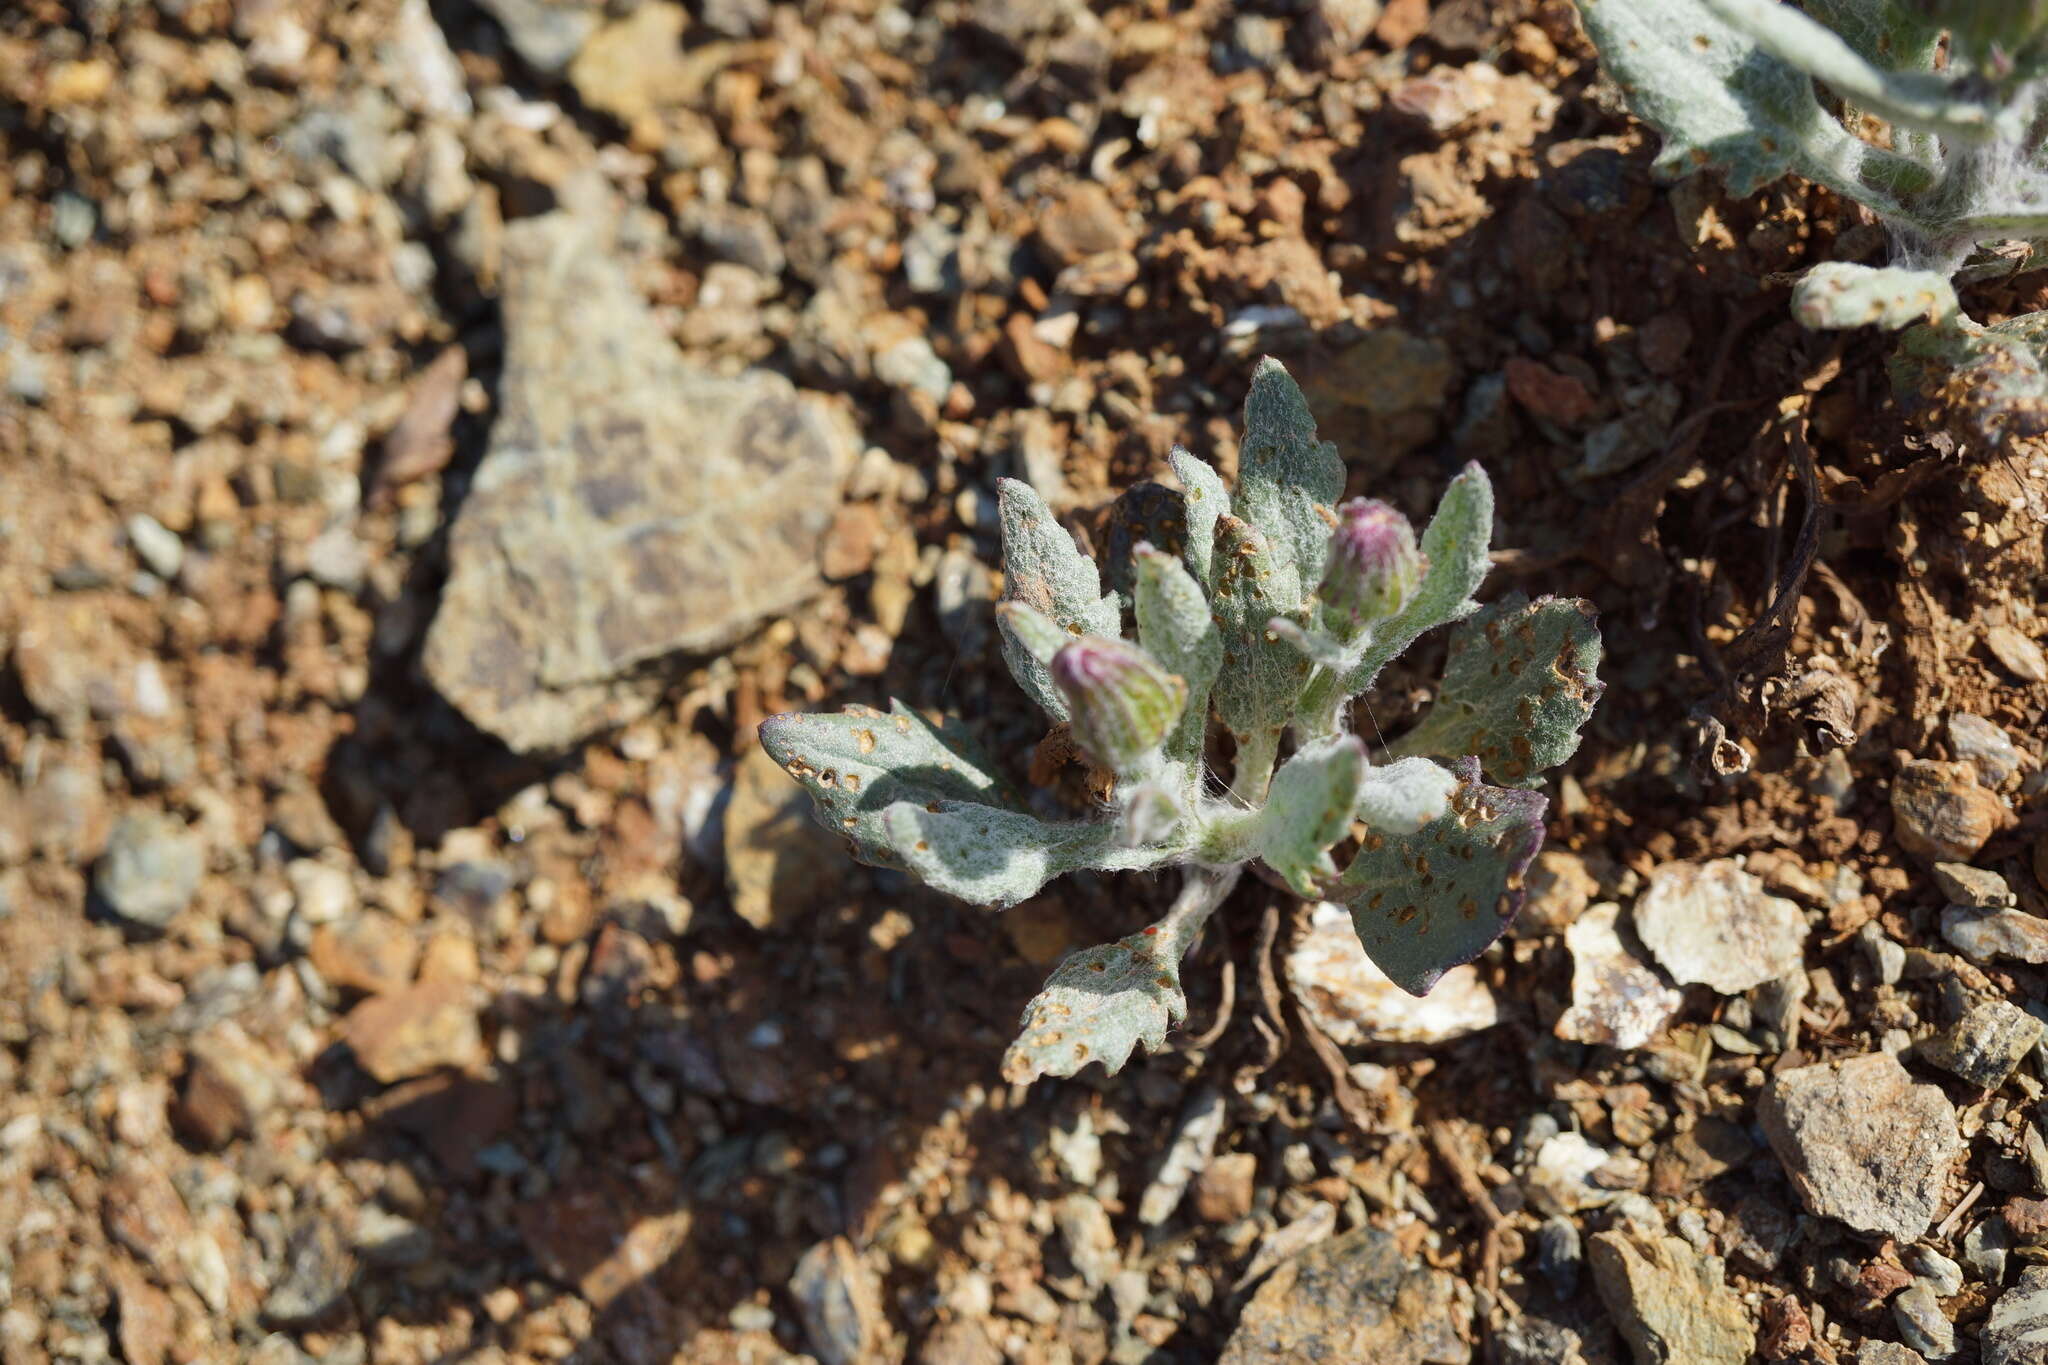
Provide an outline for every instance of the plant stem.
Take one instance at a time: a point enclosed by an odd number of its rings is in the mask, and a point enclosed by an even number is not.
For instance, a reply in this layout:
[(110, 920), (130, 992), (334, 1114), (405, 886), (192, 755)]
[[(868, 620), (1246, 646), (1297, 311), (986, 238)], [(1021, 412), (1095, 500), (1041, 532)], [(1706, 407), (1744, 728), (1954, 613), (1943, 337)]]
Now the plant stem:
[(1162, 937), (1176, 956), (1184, 952), (1210, 916), (1229, 895), (1242, 875), (1245, 865), (1241, 863), (1220, 868), (1191, 867), (1173, 904), (1158, 926)]
[(1238, 739), (1231, 791), (1245, 805), (1256, 808), (1264, 803), (1277, 758), (1282, 727), (1256, 727)]

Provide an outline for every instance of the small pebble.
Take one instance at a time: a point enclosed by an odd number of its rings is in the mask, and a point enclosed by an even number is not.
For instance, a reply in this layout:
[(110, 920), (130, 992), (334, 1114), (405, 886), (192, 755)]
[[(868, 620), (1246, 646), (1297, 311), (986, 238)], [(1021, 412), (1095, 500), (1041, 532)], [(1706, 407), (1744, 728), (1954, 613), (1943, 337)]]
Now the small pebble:
[(123, 817), (116, 825), (94, 873), (94, 889), (102, 902), (123, 920), (147, 928), (163, 928), (191, 903), (203, 872), (204, 856), (198, 839), (176, 818), (143, 810)]
[(2006, 880), (1999, 874), (1960, 863), (1937, 863), (1934, 868), (1935, 883), (1951, 904), (1981, 909), (1995, 909), (2015, 904), (2015, 897)]
[(167, 580), (175, 578), (183, 562), (184, 546), (180, 538), (149, 515), (138, 513), (127, 520), (126, 529), (129, 540), (138, 557), (149, 570), (160, 578)]
[(1917, 1245), (1906, 1249), (1902, 1254), (1905, 1264), (1925, 1281), (1939, 1298), (1948, 1298), (1960, 1292), (1965, 1282), (1961, 1265), (1930, 1247)]
[(1916, 1280), (1891, 1300), (1891, 1308), (1901, 1336), (1907, 1344), (1932, 1361), (1946, 1360), (1956, 1352), (1956, 1336), (1954, 1326), (1943, 1312), (1933, 1288), (1924, 1280)]
[(1900, 980), (1905, 967), (1906, 951), (1902, 946), (1885, 935), (1876, 921), (1868, 921), (1856, 933), (1856, 944), (1870, 966), (1873, 975), (1879, 984), (1894, 985)]
[(1954, 713), (1947, 721), (1948, 740), (1955, 757), (1974, 766), (1982, 785), (1995, 789), (2002, 787), (2022, 767), (2022, 755), (2010, 737), (2003, 729), (1983, 717), (1968, 713)]
[(2008, 625), (1992, 626), (1985, 634), (1985, 644), (1997, 661), (2014, 677), (2026, 683), (2048, 682), (2048, 656), (2039, 644), (2021, 632)]
[(1930, 1062), (1952, 1072), (1972, 1084), (1990, 1090), (2000, 1088), (2042, 1037), (2043, 1023), (2005, 1000), (1990, 1000), (1972, 1006), (1959, 1020), (1921, 1046), (1922, 1055)]

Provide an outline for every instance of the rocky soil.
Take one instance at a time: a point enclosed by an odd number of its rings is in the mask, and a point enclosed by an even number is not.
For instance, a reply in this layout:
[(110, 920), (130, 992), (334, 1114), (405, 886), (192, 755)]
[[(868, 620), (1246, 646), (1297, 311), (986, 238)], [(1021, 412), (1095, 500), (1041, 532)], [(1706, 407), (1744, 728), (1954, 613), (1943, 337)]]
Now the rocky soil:
[[(2048, 823), (2043, 588), (2048, 449), (1971, 452), (1893, 410), (1878, 337), (1805, 334), (1787, 316), (1784, 275), (1818, 259), (1882, 259), (1883, 230), (1803, 183), (1732, 200), (1707, 178), (1664, 186), (1562, 0), (1144, 0), (1087, 7), (1069, 0), (356, 0), (19, 0), (0, 10), (0, 1362), (730, 1361), (1527, 1363), (2038, 1362), (2048, 1333)], [(1144, 924), (1171, 889), (1134, 878), (1074, 878), (998, 918), (849, 861), (752, 738), (767, 713), (890, 699), (959, 715), (1024, 778), (1043, 730), (996, 660), (994, 479), (1028, 479), (1090, 546), (1129, 536), (1175, 442), (1232, 470), (1235, 408), (1260, 353), (1289, 363), (1363, 490), (1422, 514), (1460, 462), (1482, 460), (1504, 496), (1492, 593), (1582, 595), (1602, 611), (1608, 693), (1558, 790), (1533, 902), (1508, 940), (1418, 1005), (1390, 989), (1326, 915), (1247, 883), (1190, 958), (1188, 1027), (1119, 1076), (1006, 1088), (996, 1068), (1023, 1004), (1062, 955)], [(1358, 719), (1393, 736), (1428, 697), (1428, 649)], [(2039, 275), (1974, 290), (1975, 317), (2044, 306)], [(1085, 802), (1075, 770), (1036, 774)]]

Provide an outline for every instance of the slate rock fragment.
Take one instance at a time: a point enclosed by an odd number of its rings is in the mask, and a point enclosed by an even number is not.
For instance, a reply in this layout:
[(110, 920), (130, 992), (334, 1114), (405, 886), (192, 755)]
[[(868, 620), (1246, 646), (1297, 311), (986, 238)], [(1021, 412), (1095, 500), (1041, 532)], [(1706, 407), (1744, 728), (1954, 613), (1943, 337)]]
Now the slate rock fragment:
[(2048, 1266), (2028, 1266), (2021, 1274), (2018, 1283), (2004, 1292), (1993, 1305), (1978, 1337), (1984, 1365), (2048, 1365)]
[(1926, 1060), (1985, 1090), (2000, 1088), (2041, 1038), (2044, 1028), (2040, 1020), (2005, 1000), (1987, 1000), (1971, 1006), (1958, 1020), (1922, 1044), (1921, 1051)]
[(513, 223), (505, 231), (503, 308), (507, 350), (491, 442), (450, 535), (450, 575), (424, 651), (427, 673), (441, 692), (473, 722), (520, 751), (555, 749), (645, 711), (653, 691), (635, 671), (669, 654), (718, 650), (818, 587), (817, 551), (834, 515), (850, 443), (830, 412), (805, 400), (779, 375), (753, 369), (730, 379), (703, 374), (685, 363), (610, 251), (607, 229), (566, 209)]

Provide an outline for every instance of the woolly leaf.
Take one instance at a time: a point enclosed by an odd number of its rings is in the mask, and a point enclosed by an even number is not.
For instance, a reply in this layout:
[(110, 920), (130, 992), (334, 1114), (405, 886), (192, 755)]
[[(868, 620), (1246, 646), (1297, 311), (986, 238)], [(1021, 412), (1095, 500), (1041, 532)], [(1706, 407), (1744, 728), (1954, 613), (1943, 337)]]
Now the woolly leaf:
[(1900, 268), (1873, 268), (1846, 262), (1826, 262), (1812, 267), (1793, 288), (1792, 313), (1802, 326), (1815, 330), (1849, 329), (1869, 325), (1896, 331), (1915, 323), (1939, 323), (1955, 315), (1958, 305), (1955, 290), (1944, 273)]
[[(1115, 596), (1104, 594), (1095, 561), (1082, 554), (1040, 496), (1025, 482), (1003, 478), (998, 484), (1004, 560), (1004, 600), (1021, 602), (1049, 618), (1062, 629), (1113, 638), (1121, 635), (1121, 613)], [(1046, 666), (1006, 630), (1002, 636), (1004, 658), (1019, 685), (1055, 720), (1067, 719), (1066, 703), (1052, 684)]]
[(1141, 644), (1168, 669), (1182, 676), (1187, 686), (1187, 699), (1180, 723), (1166, 745), (1168, 756), (1186, 762), (1200, 757), (1208, 719), (1208, 696), (1223, 661), (1223, 642), (1202, 591), (1178, 558), (1148, 546), (1139, 547), (1135, 556), (1136, 578), (1133, 605)]
[(1488, 777), (1509, 786), (1526, 786), (1577, 751), (1579, 732), (1605, 688), (1596, 675), (1602, 654), (1593, 606), (1583, 600), (1546, 597), (1531, 602), (1517, 592), (1479, 611), (1452, 632), (1439, 698), (1417, 727), (1391, 747), (1394, 753), (1452, 759), (1472, 754)]
[(1069, 1077), (1091, 1062), (1100, 1062), (1109, 1075), (1119, 1071), (1141, 1043), (1149, 1053), (1163, 1049), (1168, 1028), (1186, 1019), (1187, 1005), (1180, 978), (1180, 963), (1203, 920), (1184, 917), (1177, 926), (1169, 919), (1118, 941), (1073, 953), (1058, 966), (1023, 1012), (1022, 1032), (1003, 1058), (1002, 1075), (1013, 1084), (1027, 1084), (1041, 1076)]
[[(1259, 362), (1247, 397), (1239, 459), (1239, 475), (1233, 501), (1235, 513), (1267, 536), (1276, 562), (1293, 568), (1293, 581), (1300, 591), (1312, 590), (1321, 578), (1334, 518), (1333, 505), (1343, 492), (1345, 469), (1334, 445), (1317, 439), (1314, 417), (1299, 387), (1278, 362), (1268, 357)], [(1299, 603), (1291, 600), (1283, 605), (1289, 611)]]
[(1131, 870), (1153, 866), (1167, 856), (1170, 850), (1124, 848), (1116, 842), (1116, 827), (1108, 822), (1050, 823), (1023, 812), (964, 802), (939, 800), (920, 805), (900, 801), (883, 812), (883, 824), (892, 850), (907, 869), (930, 887), (969, 902), (1001, 908), (1033, 895), (1052, 877), (1080, 869)]
[(1364, 776), (1355, 804), (1357, 818), (1373, 831), (1383, 835), (1411, 835), (1444, 815), (1459, 784), (1454, 774), (1427, 758), (1412, 757), (1370, 769)]
[(759, 732), (763, 747), (810, 793), (819, 822), (850, 839), (856, 858), (876, 866), (901, 867), (905, 864), (891, 850), (883, 826), (883, 812), (894, 803), (966, 802), (989, 808), (1023, 811), (1025, 803), (954, 720), (935, 726), (914, 710), (895, 700), (889, 715), (861, 705), (836, 714), (787, 713), (763, 720)]
[(1885, 70), (1931, 70), (1942, 29), (1895, 0), (1804, 0), (1803, 7), (1810, 15), (1840, 36), (1863, 60)]
[(1181, 448), (1175, 447), (1169, 454), (1168, 461), (1183, 485), (1185, 528), (1184, 558), (1191, 575), (1205, 589), (1213, 588), (1213, 563), (1216, 525), (1219, 519), (1232, 514), (1232, 499), (1213, 467)]
[(1264, 534), (1234, 516), (1222, 518), (1216, 527), (1215, 578), (1211, 599), (1224, 644), (1224, 665), (1214, 688), (1215, 707), (1224, 724), (1241, 737), (1255, 731), (1272, 732), (1285, 724), (1308, 671), (1308, 664), (1294, 648), (1268, 630), (1275, 616), (1299, 617), (1301, 596), (1293, 565), (1281, 558)]
[(1501, 935), (1525, 899), (1524, 874), (1541, 846), (1546, 799), (1537, 793), (1489, 787), (1480, 782), (1477, 760), (1465, 757), (1451, 766), (1458, 783), (1448, 813), (1409, 835), (1368, 832), (1348, 869), (1326, 891), (1326, 898), (1347, 906), (1365, 952), (1388, 977), (1410, 994), (1423, 996), (1448, 969), (1473, 959)]
[(1825, 83), (1835, 95), (1894, 124), (1920, 129), (1961, 145), (1988, 141), (1996, 130), (1996, 112), (1984, 102), (1958, 97), (1956, 83), (1935, 71), (1885, 71), (1878, 68), (1822, 22), (1779, 0), (1705, 0), (1706, 7), (1772, 58)]
[(996, 610), (997, 621), (1006, 643), (1013, 644), (1038, 663), (1049, 670), (1054, 656), (1073, 638), (1043, 613), (1019, 601), (1006, 601), (998, 604)]
[(1637, 115), (1665, 135), (1654, 168), (1674, 179), (1711, 166), (1721, 169), (1733, 194), (1744, 197), (1793, 170), (1889, 216), (1904, 216), (1897, 187), (1923, 188), (1933, 180), (1928, 168), (1852, 137), (1820, 104), (1810, 75), (1770, 54), (1756, 40), (1718, 15), (1706, 0), (1579, 0), (1582, 16), (1608, 70), (1621, 87)]
[(1311, 742), (1298, 750), (1274, 775), (1266, 803), (1256, 824), (1257, 854), (1301, 896), (1315, 898), (1318, 882), (1336, 873), (1328, 850), (1347, 835), (1367, 767), (1365, 745), (1356, 736), (1340, 736)]

